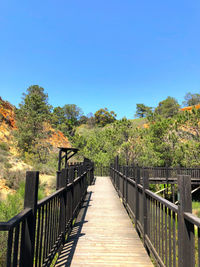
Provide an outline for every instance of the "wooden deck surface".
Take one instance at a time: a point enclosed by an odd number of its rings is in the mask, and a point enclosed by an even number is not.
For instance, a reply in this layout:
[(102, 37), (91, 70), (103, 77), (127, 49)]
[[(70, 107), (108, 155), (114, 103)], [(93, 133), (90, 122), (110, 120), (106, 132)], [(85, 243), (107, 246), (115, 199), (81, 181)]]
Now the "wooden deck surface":
[(147, 253), (131, 222), (131, 221), (112, 184), (109, 177), (97, 177), (94, 185), (91, 185), (88, 189), (88, 193), (70, 236), (59, 257), (55, 266), (57, 267), (72, 266), (91, 266), (95, 267), (102, 266), (121, 266), (148, 267), (153, 266)]

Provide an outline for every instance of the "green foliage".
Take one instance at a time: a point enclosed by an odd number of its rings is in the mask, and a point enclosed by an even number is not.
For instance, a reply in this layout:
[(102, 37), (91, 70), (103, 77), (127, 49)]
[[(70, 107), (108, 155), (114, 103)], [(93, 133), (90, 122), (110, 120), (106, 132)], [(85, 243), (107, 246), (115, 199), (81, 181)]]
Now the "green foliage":
[(12, 164), (8, 163), (10, 162), (5, 162), (4, 165), (5, 168), (8, 169), (12, 168)]
[(200, 202), (196, 201), (192, 201), (192, 210), (194, 214), (200, 218)]
[[(132, 126), (131, 122), (126, 119), (121, 120), (116, 122), (108, 125), (102, 128), (98, 127), (94, 128), (91, 130), (78, 131), (75, 135), (73, 139), (74, 143), (74, 146), (79, 147), (81, 154), (86, 157), (92, 159), (96, 163), (105, 165), (105, 166), (111, 163), (113, 159), (113, 157), (119, 153), (121, 145), (124, 143), (128, 142), (129, 134), (130, 130)], [(121, 149), (122, 153), (125, 153), (126, 150), (124, 146)]]
[(140, 166), (169, 166), (195, 167), (200, 166), (200, 110), (194, 109), (190, 112), (181, 112), (171, 117), (167, 117), (157, 114), (153, 114), (147, 125), (148, 127), (144, 128), (143, 124), (147, 122), (144, 118), (132, 120), (123, 119), (102, 127), (97, 127), (92, 129), (85, 127), (79, 127), (73, 139), (75, 146), (80, 148), (80, 153), (85, 156), (93, 160), (95, 163), (100, 164), (107, 165), (111, 163), (116, 155), (120, 155), (120, 162), (123, 164), (129, 164), (134, 163)]
[(49, 121), (50, 117), (50, 112), (51, 108), (48, 102), (48, 95), (44, 93), (44, 89), (37, 85), (33, 85), (28, 88), (26, 94), (23, 94), (23, 99), (21, 103), (19, 108), (16, 113), (18, 131), (16, 131), (16, 135), (19, 149), (24, 153), (26, 152), (34, 154), (38, 156), (38, 160), (44, 161), (44, 150), (45, 152), (45, 156), (48, 149), (48, 144), (42, 141), (48, 136), (48, 132), (45, 131), (44, 126), (45, 122)]
[(185, 101), (183, 101), (183, 106), (191, 106), (196, 105), (200, 103), (200, 94), (193, 94), (189, 92), (185, 95), (185, 98), (184, 96)]
[(141, 118), (146, 117), (152, 110), (152, 108), (144, 105), (145, 104), (136, 104), (136, 117)]
[(21, 183), (20, 183), (19, 187), (16, 193), (8, 195), (6, 200), (0, 202), (0, 210), (1, 214), (0, 215), (1, 221), (6, 221), (10, 219), (16, 215), (23, 209), (24, 193), (25, 183), (23, 182)]
[(58, 157), (57, 153), (55, 153), (51, 152), (46, 159), (46, 163), (44, 164), (40, 162), (34, 161), (33, 164), (33, 169), (40, 171), (40, 173), (50, 175), (55, 175), (56, 171), (57, 171), (58, 163)]
[(67, 136), (72, 136), (74, 135), (75, 127), (79, 125), (82, 120), (83, 122), (85, 116), (83, 116), (83, 112), (82, 111), (79, 107), (74, 104), (67, 104), (62, 107), (55, 107), (52, 114), (52, 123), (55, 128), (60, 130)]
[(166, 118), (172, 117), (178, 113), (180, 106), (176, 100), (172, 97), (167, 97), (166, 99), (160, 102), (158, 106), (155, 110), (155, 113), (160, 115)]
[(111, 111), (109, 112), (107, 108), (103, 109), (98, 109), (100, 110), (96, 111), (95, 116), (95, 123), (100, 126), (103, 127), (107, 124), (114, 122), (116, 119), (117, 114), (113, 111)]
[(5, 163), (7, 159), (3, 154), (0, 154), (0, 163)]
[(5, 176), (6, 182), (6, 186), (7, 186), (12, 189), (17, 190), (19, 189), (20, 185), (24, 183), (25, 181), (25, 175), (26, 177), (25, 171), (17, 170), (11, 170), (8, 168), (7, 170), (6, 168), (3, 174), (4, 178)]
[(9, 151), (9, 148), (8, 144), (4, 142), (0, 142), (0, 149), (4, 151)]

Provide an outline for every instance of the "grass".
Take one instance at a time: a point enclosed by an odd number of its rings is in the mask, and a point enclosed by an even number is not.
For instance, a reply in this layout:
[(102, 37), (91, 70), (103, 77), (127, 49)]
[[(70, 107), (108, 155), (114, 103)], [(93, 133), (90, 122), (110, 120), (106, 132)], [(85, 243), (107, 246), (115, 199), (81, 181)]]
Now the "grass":
[(192, 204), (192, 210), (193, 214), (194, 214), (198, 217), (200, 218), (200, 202), (196, 201), (193, 201)]
[(4, 151), (9, 151), (9, 147), (7, 143), (1, 142), (0, 143), (0, 149)]

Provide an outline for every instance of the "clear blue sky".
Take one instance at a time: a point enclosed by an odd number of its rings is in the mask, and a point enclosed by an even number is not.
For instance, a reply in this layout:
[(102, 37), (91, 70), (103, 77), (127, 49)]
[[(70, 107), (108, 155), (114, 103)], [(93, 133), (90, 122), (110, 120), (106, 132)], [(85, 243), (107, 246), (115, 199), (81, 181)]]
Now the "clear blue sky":
[(22, 0), (18, 1), (0, 0), (0, 96), (17, 106), (21, 99), (22, 94), (28, 86), (35, 84), (42, 86), (49, 95), (49, 102), (54, 106), (62, 106), (66, 104), (77, 104), (85, 113), (94, 112), (102, 107), (106, 107), (110, 110), (114, 110), (118, 114), (118, 118), (124, 117), (133, 118), (137, 103), (143, 103), (150, 106), (155, 106), (168, 96), (173, 96), (181, 103), (186, 92), (200, 93), (200, 1), (170, 0), (164, 1), (156, 0), (75, 0), (71, 1), (65, 0)]

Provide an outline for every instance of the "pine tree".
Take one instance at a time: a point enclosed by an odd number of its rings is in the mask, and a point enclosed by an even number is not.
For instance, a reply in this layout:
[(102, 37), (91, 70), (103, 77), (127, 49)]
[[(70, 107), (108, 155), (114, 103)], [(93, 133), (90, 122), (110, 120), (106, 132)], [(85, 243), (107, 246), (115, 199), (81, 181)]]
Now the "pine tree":
[(45, 145), (42, 142), (47, 135), (44, 129), (44, 123), (50, 119), (50, 113), (51, 107), (48, 103), (48, 95), (44, 93), (44, 89), (37, 85), (33, 85), (28, 88), (26, 94), (24, 93), (22, 98), (22, 102), (21, 102), (17, 111), (17, 129), (18, 127), (17, 136), (18, 146), (22, 152), (26, 152), (36, 154), (41, 158), (41, 153), (43, 154)]

